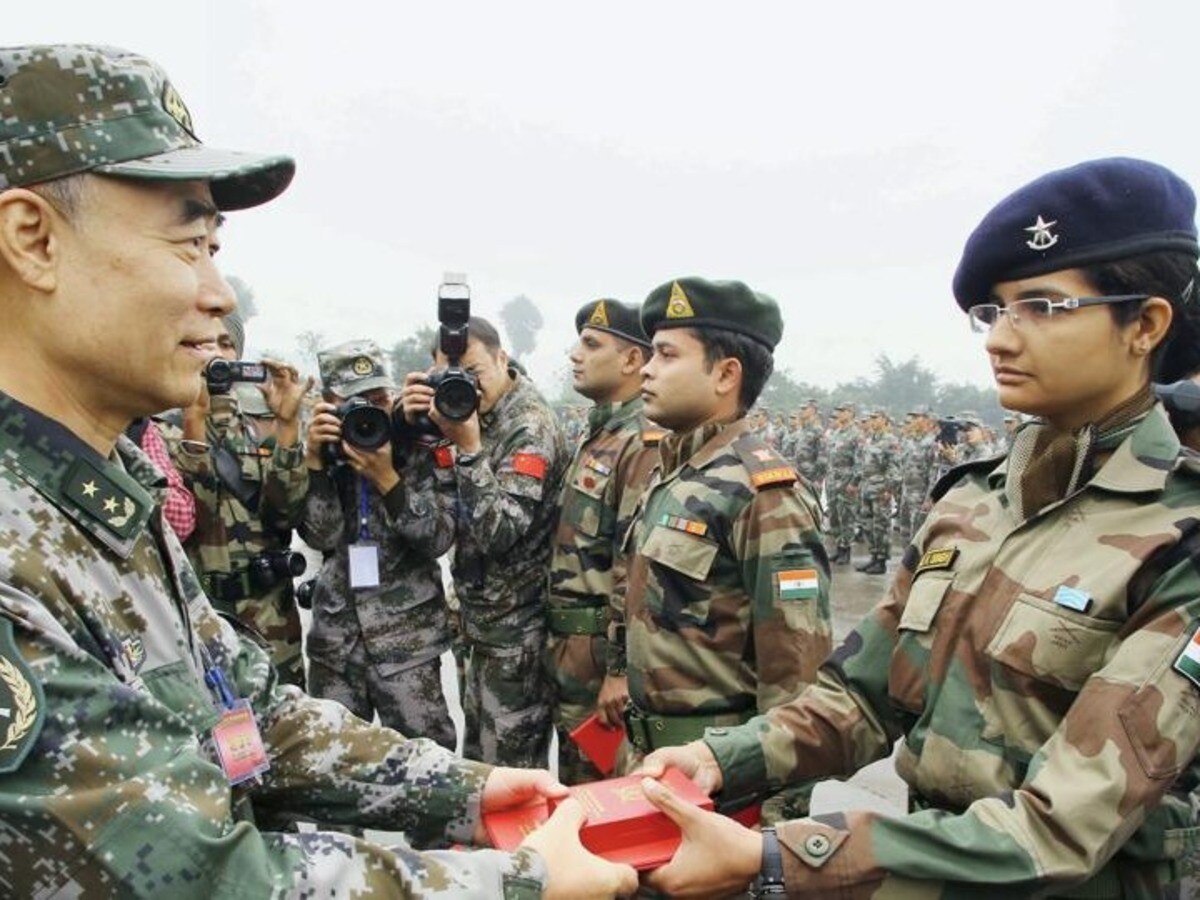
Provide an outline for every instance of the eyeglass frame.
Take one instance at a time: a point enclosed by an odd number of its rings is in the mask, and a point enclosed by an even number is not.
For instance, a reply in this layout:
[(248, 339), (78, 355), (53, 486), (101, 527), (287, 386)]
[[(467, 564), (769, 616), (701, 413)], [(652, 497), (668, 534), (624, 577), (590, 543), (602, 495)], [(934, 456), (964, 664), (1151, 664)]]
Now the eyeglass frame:
[[(972, 332), (986, 334), (1000, 321), (1001, 316), (1006, 315), (1013, 316), (1010, 320), (1014, 327), (1019, 327), (1021, 319), (1013, 315), (1009, 309), (1031, 301), (1045, 301), (1048, 305), (1046, 318), (1051, 318), (1056, 311), (1077, 309), (1092, 306), (1138, 301), (1143, 302), (1151, 298), (1152, 294), (1128, 294), (1124, 295), (1093, 296), (1089, 297), (1066, 297), (1058, 301), (1053, 300), (1048, 297), (1031, 297), (1019, 299), (1003, 306), (993, 303), (975, 304), (967, 310)], [(997, 312), (995, 320), (984, 328), (976, 327), (977, 320), (974, 311), (981, 308), (994, 308)]]

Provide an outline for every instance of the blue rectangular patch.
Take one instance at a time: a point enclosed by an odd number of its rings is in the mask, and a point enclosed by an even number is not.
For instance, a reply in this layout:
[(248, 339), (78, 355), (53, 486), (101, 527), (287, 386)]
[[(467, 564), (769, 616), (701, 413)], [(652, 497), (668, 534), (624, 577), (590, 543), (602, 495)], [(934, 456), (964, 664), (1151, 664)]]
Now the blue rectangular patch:
[(1053, 599), (1056, 604), (1078, 612), (1086, 612), (1092, 600), (1091, 596), (1085, 591), (1063, 585), (1058, 588)]

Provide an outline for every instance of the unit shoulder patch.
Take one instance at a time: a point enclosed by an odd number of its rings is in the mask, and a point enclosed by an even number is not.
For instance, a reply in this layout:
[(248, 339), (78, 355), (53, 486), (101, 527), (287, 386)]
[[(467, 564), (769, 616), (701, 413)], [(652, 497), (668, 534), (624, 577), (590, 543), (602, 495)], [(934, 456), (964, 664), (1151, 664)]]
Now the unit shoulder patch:
[(0, 774), (16, 771), (28, 754), (40, 732), (45, 715), (45, 703), (41, 687), (17, 649), (13, 634), (13, 623), (7, 617), (0, 617)]

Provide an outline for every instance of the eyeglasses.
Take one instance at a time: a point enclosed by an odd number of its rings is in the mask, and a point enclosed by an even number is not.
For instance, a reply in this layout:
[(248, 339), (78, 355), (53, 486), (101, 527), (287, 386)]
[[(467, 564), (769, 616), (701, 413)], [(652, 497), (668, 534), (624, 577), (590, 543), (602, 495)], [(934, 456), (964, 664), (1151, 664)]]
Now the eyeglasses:
[(1001, 306), (994, 304), (978, 304), (970, 308), (968, 313), (972, 330), (978, 333), (988, 333), (1003, 315), (1007, 315), (1014, 328), (1037, 327), (1054, 315), (1056, 311), (1067, 311), (1089, 306), (1148, 300), (1150, 295), (1144, 294), (1130, 294), (1089, 297), (1068, 297), (1058, 301), (1047, 298), (1026, 298)]

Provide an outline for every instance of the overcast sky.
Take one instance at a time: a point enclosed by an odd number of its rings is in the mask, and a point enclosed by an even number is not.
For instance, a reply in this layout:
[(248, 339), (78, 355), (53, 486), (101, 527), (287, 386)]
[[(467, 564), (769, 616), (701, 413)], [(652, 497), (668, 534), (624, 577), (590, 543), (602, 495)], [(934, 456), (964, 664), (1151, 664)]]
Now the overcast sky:
[(736, 3), (679, 2), (321, 3), (250, 0), (193, 3), (71, 2), (4, 4), (4, 43), (83, 41), (124, 45), (163, 64), (190, 109), (200, 137), (212, 145), (289, 152), (298, 160), (297, 180), (281, 200), (230, 218), (220, 263), (254, 287), (261, 315), (250, 324), (250, 345), (294, 352), (297, 333), (315, 329), (332, 341), (371, 336), (386, 346), (436, 317), (436, 287), (444, 270), (468, 272), (476, 313), (492, 317), (518, 292), (535, 300), (547, 320), (530, 368), (546, 384), (565, 360), (578, 305), (602, 295), (638, 302), (658, 283), (686, 274), (739, 279), (779, 299), (786, 332), (776, 359), (798, 378), (827, 387), (866, 374), (881, 351), (900, 361), (916, 354), (945, 380), (990, 384), (987, 361), (950, 296), (950, 279), (964, 240), (979, 218), (1004, 194), (1050, 169), (1098, 156), (1133, 155), (1160, 161), (1200, 185), (1200, 128), (1195, 103), (1200, 79), (1200, 3), (1109, 0), (1020, 2)]

